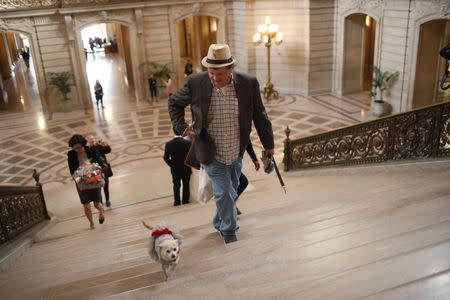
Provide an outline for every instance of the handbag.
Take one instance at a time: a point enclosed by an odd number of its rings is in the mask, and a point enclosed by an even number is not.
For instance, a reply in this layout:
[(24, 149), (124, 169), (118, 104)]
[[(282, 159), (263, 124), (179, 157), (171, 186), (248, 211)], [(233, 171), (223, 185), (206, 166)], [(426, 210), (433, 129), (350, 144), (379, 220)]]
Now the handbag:
[(204, 204), (211, 200), (213, 198), (214, 198), (211, 180), (210, 179), (205, 170), (204, 167), (200, 167), (199, 178), (199, 184), (197, 201), (202, 204)]
[(202, 129), (202, 130), (199, 135), (195, 138), (193, 142), (195, 155), (198, 161), (203, 164), (207, 164), (211, 163), (214, 159), (216, 151), (216, 147), (213, 138), (209, 135), (205, 129)]
[(101, 155), (99, 158), (99, 163), (103, 172), (103, 173), (105, 176), (106, 177), (112, 177), (113, 175), (112, 169), (110, 163), (106, 162), (106, 161)]
[[(186, 166), (200, 170), (200, 163), (197, 159), (195, 155), (194, 145), (194, 141), (192, 141), (188, 152), (185, 158), (184, 163)], [(195, 138), (194, 139), (195, 141)]]
[(212, 137), (203, 128), (199, 135), (195, 135), (192, 140), (190, 148), (187, 154), (184, 163), (188, 166), (200, 170), (200, 164), (207, 164), (211, 163), (214, 159), (216, 151), (215, 143)]

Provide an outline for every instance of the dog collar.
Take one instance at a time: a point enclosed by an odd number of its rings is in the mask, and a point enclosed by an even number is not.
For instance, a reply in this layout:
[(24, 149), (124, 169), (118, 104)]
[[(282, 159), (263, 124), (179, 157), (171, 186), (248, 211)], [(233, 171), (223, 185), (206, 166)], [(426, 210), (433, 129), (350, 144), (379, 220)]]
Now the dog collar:
[(172, 235), (172, 232), (167, 228), (165, 228), (161, 230), (156, 230), (152, 232), (152, 236), (155, 237), (159, 237), (159, 236), (168, 234)]

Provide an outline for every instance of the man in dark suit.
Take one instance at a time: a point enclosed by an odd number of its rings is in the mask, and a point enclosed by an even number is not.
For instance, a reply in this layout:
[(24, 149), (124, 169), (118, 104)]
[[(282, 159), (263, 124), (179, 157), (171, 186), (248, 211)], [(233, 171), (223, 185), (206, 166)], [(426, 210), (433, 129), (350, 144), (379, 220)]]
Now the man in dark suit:
[[(237, 189), (242, 166), (242, 158), (246, 148), (250, 141), (250, 134), (253, 122), (257, 130), (260, 140), (268, 155), (274, 155), (274, 143), (272, 127), (261, 99), (259, 84), (256, 78), (248, 74), (233, 71), (235, 60), (232, 56), (228, 45), (220, 44), (211, 44), (207, 56), (203, 58), (202, 64), (209, 71), (190, 75), (185, 86), (169, 97), (169, 113), (175, 130), (179, 132), (193, 137), (194, 149), (196, 157), (204, 166), (207, 173), (211, 180), (217, 209), (213, 221), (213, 225), (221, 234), (225, 242), (229, 243), (237, 241), (236, 232), (238, 228), (236, 206), (234, 201), (237, 196)], [(193, 124), (187, 125), (184, 117), (185, 107), (191, 105)]]
[(181, 202), (183, 204), (188, 204), (190, 195), (189, 185), (190, 177), (192, 172), (190, 167), (186, 166), (184, 163), (185, 158), (189, 150), (191, 143), (190, 141), (182, 137), (183, 136), (176, 135), (173, 139), (166, 143), (165, 147), (164, 156), (164, 160), (167, 164), (170, 167), (173, 181), (174, 206), (180, 205), (180, 193), (181, 181), (183, 185), (183, 190)]

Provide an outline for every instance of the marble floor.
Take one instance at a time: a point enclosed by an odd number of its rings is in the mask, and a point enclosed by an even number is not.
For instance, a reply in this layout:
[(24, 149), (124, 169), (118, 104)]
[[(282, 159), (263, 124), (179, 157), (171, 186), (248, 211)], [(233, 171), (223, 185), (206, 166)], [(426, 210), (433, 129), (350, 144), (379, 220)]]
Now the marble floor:
[[(111, 190), (113, 194), (127, 194), (122, 204), (147, 200), (169, 195), (171, 189), (168, 183), (169, 172), (162, 159), (164, 145), (172, 136), (171, 125), (167, 109), (167, 100), (163, 97), (156, 103), (136, 101), (128, 84), (125, 67), (119, 57), (98, 53), (88, 55), (87, 71), (90, 84), (94, 85), (96, 79), (100, 79), (104, 89), (105, 109), (96, 109), (93, 99), (93, 107), (86, 115), (84, 111), (61, 112), (54, 114), (51, 122), (46, 119), (39, 104), (35, 82), (33, 68), (27, 70), (22, 62), (18, 61), (12, 81), (18, 95), (27, 95), (14, 102), (14, 94), (10, 93), (10, 102), (3, 105), (0, 111), (0, 185), (33, 185), (32, 172), (34, 168), (40, 172), (49, 208), (54, 213), (64, 218), (79, 216), (81, 213), (75, 190), (72, 185), (67, 166), (66, 154), (69, 149), (67, 143), (71, 135), (78, 133), (85, 135), (92, 134), (109, 143), (114, 151), (108, 157), (113, 167), (115, 175), (111, 180)], [(370, 102), (367, 94), (359, 94), (346, 97), (337, 97), (329, 94), (313, 96), (284, 94), (277, 101), (266, 104), (266, 108), (273, 125), (276, 143), (276, 153), (282, 154), (286, 125), (291, 129), (291, 138), (306, 136), (349, 125), (370, 118), (369, 113)], [(131, 188), (138, 177), (148, 177), (150, 182), (144, 187), (137, 189)], [(261, 148), (256, 132), (252, 132), (252, 140), (258, 152)], [(151, 174), (162, 174), (165, 176), (154, 178)]]

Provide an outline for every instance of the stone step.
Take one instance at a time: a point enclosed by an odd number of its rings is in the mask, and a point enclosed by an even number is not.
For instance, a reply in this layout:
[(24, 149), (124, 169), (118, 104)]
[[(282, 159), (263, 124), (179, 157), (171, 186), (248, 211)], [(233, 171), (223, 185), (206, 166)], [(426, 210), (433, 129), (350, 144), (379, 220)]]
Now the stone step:
[[(42, 241), (36, 244), (5, 274), (0, 274), (0, 297), (12, 295), (16, 298), (96, 299), (106, 297), (113, 299), (179, 299), (222, 298), (250, 299), (271, 298), (353, 299), (352, 290), (359, 299), (397, 289), (401, 295), (402, 287), (447, 272), (448, 266), (444, 252), (449, 250), (450, 232), (450, 187), (445, 179), (450, 175), (450, 167), (444, 168), (440, 162), (436, 167), (401, 167), (397, 170), (359, 171), (338, 173), (334, 171), (295, 172), (285, 175), (288, 194), (281, 193), (277, 182), (271, 177), (249, 178), (255, 188), (241, 196), (237, 205), (245, 212), (240, 218), (239, 242), (225, 245), (210, 223), (216, 204), (192, 205), (174, 208), (166, 198), (107, 211), (107, 223), (91, 231), (86, 229), (86, 219), (79, 218), (62, 222), (47, 232)], [(140, 224), (143, 219), (152, 224), (163, 220), (176, 225), (184, 236), (180, 263), (167, 282), (162, 282), (161, 267), (150, 261), (147, 248), (149, 231)], [(425, 265), (429, 262), (432, 267), (422, 269), (415, 261)], [(446, 291), (442, 287), (433, 294), (440, 295)], [(408, 263), (414, 275), (406, 274)], [(414, 288), (419, 291), (426, 291), (419, 284)], [(332, 289), (327, 286), (334, 287), (337, 294), (334, 298)], [(429, 280), (439, 288), (435, 280)], [(400, 280), (391, 276), (401, 276)], [(359, 285), (354, 288), (353, 281)]]

